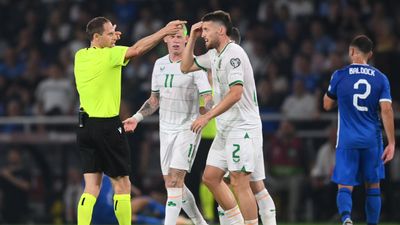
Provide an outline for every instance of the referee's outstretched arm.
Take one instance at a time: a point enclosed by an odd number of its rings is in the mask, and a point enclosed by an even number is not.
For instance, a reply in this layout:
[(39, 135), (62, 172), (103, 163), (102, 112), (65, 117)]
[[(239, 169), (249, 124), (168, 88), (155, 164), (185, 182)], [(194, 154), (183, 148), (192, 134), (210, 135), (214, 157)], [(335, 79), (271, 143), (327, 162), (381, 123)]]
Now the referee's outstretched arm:
[(164, 27), (155, 33), (141, 39), (132, 46), (128, 48), (128, 49), (125, 55), (125, 59), (131, 59), (142, 55), (151, 49), (159, 43), (165, 36), (175, 34), (182, 31), (182, 26), (187, 22), (185, 21), (177, 20), (169, 22), (165, 27)]

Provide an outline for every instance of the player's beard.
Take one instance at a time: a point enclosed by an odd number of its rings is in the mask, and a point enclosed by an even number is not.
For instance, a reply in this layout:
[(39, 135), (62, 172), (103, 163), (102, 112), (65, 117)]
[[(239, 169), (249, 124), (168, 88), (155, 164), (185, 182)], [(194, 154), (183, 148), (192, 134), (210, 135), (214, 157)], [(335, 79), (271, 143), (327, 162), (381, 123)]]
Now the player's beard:
[(208, 50), (212, 49), (217, 48), (219, 44), (218, 40), (214, 40), (214, 41), (209, 40), (208, 43), (207, 45), (206, 43), (206, 47)]

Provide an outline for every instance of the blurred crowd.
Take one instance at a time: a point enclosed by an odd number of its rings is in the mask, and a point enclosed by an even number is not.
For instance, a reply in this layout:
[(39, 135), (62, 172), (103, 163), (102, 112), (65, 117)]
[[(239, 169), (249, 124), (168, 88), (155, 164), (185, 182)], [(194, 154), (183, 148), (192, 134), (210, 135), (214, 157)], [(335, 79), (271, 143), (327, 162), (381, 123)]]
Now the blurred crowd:
[[(335, 187), (329, 181), (334, 161), (335, 127), (329, 123), (317, 124), (303, 121), (318, 119), (322, 111), (321, 98), (327, 89), (332, 72), (348, 64), (348, 43), (356, 34), (366, 34), (375, 42), (374, 55), (370, 63), (387, 75), (391, 83), (394, 110), (399, 113), (400, 90), (394, 87), (400, 83), (400, 64), (396, 62), (400, 54), (400, 2), (395, 0), (376, 1), (370, 0), (216, 0), (196, 1), (172, 0), (0, 0), (0, 19), (3, 23), (0, 34), (0, 117), (48, 115), (75, 115), (79, 106), (78, 98), (74, 83), (73, 66), (74, 55), (76, 51), (89, 45), (85, 30), (86, 23), (94, 16), (104, 16), (110, 19), (123, 34), (119, 45), (130, 45), (139, 39), (156, 31), (169, 21), (176, 19), (187, 20), (189, 26), (200, 19), (207, 12), (220, 9), (230, 12), (234, 26), (238, 27), (242, 36), (242, 46), (249, 56), (255, 73), (258, 101), (261, 113), (281, 113), (285, 119), (280, 122), (264, 122), (265, 150), (268, 179), (267, 188), (271, 190), (278, 206), (278, 219), (293, 221), (306, 220), (329, 220), (335, 217)], [(45, 215), (37, 221), (51, 222), (50, 217), (63, 221), (74, 222), (68, 210), (75, 198), (60, 197), (80, 190), (80, 177), (74, 166), (64, 165), (64, 173), (55, 173), (50, 181), (37, 176), (53, 166), (43, 166), (33, 174), (29, 163), (8, 169), (9, 165), (21, 160), (20, 152), (36, 156), (36, 160), (41, 162), (50, 156), (37, 156), (48, 152), (35, 149), (24, 150), (11, 147), (9, 152), (2, 152), (2, 156), (9, 155), (7, 160), (2, 160), (0, 206), (1, 210), (0, 221), (13, 222), (12, 218), (6, 218), (8, 204), (17, 200), (8, 198), (7, 190), (28, 201), (41, 202), (34, 196), (40, 196), (40, 184), (45, 185), (62, 175), (60, 183), (52, 184), (54, 195), (43, 205), (43, 211), (51, 210), (50, 215)], [(154, 61), (167, 53), (165, 46), (161, 44), (144, 56), (130, 62), (123, 72), (121, 117), (125, 118), (135, 113), (150, 94), (150, 79)], [(154, 179), (160, 179), (158, 158), (153, 156), (158, 154), (157, 124), (151, 124), (131, 136), (134, 183), (145, 189), (159, 184)], [(389, 179), (384, 184), (384, 204), (382, 216), (383, 220), (400, 220), (394, 209), (395, 202), (400, 200), (400, 161), (397, 157), (387, 170)], [(316, 127), (324, 131), (329, 137), (311, 141), (299, 137), (296, 131)], [(0, 133), (17, 133), (23, 130), (23, 126), (8, 124), (0, 125)], [(362, 217), (363, 208), (355, 206), (355, 213)], [(10, 174), (24, 181), (16, 185)], [(20, 210), (26, 210), (28, 216), (29, 206), (22, 204)], [(204, 48), (196, 48), (197, 55), (204, 52)], [(47, 128), (37, 127), (37, 132), (43, 132)], [(35, 221), (34, 216), (22, 218)], [(37, 191), (31, 195), (33, 185)]]

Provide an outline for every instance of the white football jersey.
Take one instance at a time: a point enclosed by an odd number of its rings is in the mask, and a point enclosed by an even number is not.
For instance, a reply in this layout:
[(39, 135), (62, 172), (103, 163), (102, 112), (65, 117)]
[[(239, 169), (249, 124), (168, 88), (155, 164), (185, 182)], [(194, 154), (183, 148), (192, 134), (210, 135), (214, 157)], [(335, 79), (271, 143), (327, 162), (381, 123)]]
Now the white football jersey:
[(225, 46), (219, 55), (215, 49), (210, 50), (205, 54), (195, 58), (195, 62), (200, 68), (212, 70), (213, 83), (214, 99), (215, 104), (218, 104), (226, 95), (229, 91), (231, 86), (238, 84), (243, 84), (243, 93), (241, 99), (228, 110), (216, 118), (218, 131), (223, 133), (238, 130), (261, 129), (261, 122), (258, 105), (256, 89), (252, 66), (248, 57), (244, 50), (238, 45), (232, 42), (231, 42)]
[(189, 129), (192, 123), (199, 115), (199, 96), (207, 93), (211, 93), (211, 88), (207, 78), (207, 74), (203, 71), (198, 71), (186, 74), (183, 74), (180, 69), (180, 62), (175, 63), (170, 61), (169, 55), (166, 55), (155, 62), (152, 75), (152, 85), (151, 83), (152, 92), (160, 93), (159, 105), (160, 123), (160, 129), (164, 131), (177, 131)]

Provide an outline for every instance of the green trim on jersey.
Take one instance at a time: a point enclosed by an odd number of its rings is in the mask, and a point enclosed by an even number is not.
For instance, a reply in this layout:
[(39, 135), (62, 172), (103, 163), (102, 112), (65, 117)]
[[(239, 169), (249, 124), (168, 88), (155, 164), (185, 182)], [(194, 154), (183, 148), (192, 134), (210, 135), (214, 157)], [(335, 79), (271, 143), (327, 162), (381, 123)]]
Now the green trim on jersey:
[(256, 106), (258, 106), (258, 103), (256, 91), (253, 91), (253, 100)]
[(232, 82), (229, 84), (229, 88), (230, 87), (234, 85), (239, 84), (243, 85), (243, 81), (241, 80), (237, 80)]
[(151, 90), (151, 92), (155, 93), (159, 93), (161, 91), (159, 90)]
[(182, 61), (180, 60), (179, 60), (175, 62), (172, 61), (168, 55), (169, 62), (172, 63), (180, 63)]
[(199, 95), (203, 95), (209, 93), (211, 94), (212, 92), (212, 90), (205, 90), (207, 91), (199, 92)]
[(129, 60), (125, 60), (125, 54), (129, 47), (121, 46), (116, 46), (111, 48), (88, 48), (80, 49), (75, 55), (74, 69), (75, 79), (80, 101), (80, 105), (89, 115), (89, 117), (95, 117), (104, 118), (113, 117), (119, 115), (121, 96), (121, 73), (122, 67), (128, 64)]
[(218, 55), (219, 58), (221, 55), (226, 49), (229, 44), (233, 43), (233, 41), (230, 41), (230, 43), (229, 41)]
[(205, 71), (207, 71), (207, 69), (201, 66), (196, 59), (195, 57), (194, 60), (194, 61), (197, 66), (201, 69)]

